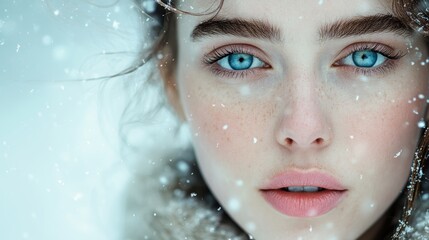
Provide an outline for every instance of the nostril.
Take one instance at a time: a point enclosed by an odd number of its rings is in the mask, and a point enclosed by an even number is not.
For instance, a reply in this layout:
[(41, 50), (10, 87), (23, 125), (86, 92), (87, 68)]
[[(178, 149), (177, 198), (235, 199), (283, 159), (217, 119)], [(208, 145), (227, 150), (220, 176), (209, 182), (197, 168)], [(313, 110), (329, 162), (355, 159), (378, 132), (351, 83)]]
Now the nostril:
[(318, 138), (314, 140), (314, 143), (318, 145), (320, 145), (324, 143), (324, 139), (322, 138)]
[(286, 147), (309, 147), (312, 145), (321, 147), (328, 143), (327, 142), (326, 139), (322, 137), (319, 137), (315, 139), (312, 141), (306, 141), (298, 142), (300, 141), (295, 141), (294, 138), (286, 137), (288, 138), (284, 138), (282, 145)]
[(292, 145), (294, 141), (290, 138), (286, 138), (285, 141), (286, 144), (290, 146), (291, 145)]

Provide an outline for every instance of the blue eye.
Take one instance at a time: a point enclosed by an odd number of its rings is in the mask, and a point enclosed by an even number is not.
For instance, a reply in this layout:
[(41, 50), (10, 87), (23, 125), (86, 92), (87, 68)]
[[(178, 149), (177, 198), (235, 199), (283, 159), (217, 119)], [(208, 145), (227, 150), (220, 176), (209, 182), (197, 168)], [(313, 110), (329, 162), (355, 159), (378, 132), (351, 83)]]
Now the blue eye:
[(349, 55), (345, 58), (343, 60), (343, 64), (347, 65), (354, 66), (361, 68), (371, 68), (376, 67), (384, 63), (387, 59), (387, 57), (380, 53), (373, 50), (362, 50), (360, 51), (356, 51)]
[(260, 67), (264, 67), (266, 64), (258, 58), (252, 55), (243, 53), (232, 53), (217, 61), (217, 62), (221, 67), (229, 70), (240, 71), (248, 70), (248, 69)]

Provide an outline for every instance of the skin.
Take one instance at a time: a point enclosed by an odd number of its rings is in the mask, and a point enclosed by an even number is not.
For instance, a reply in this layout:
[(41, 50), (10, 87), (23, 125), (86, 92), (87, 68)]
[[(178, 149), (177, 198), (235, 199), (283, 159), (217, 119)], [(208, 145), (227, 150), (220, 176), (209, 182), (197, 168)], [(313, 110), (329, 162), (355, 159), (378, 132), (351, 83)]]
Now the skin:
[[(337, 20), (389, 12), (389, 3), (371, 0), (353, 1), (335, 0), (325, 1), (321, 4), (313, 0), (287, 1), (227, 0), (218, 16), (251, 19), (261, 19), (281, 29), (281, 42), (231, 36), (214, 36), (194, 42), (190, 37), (192, 29), (202, 20), (208, 20), (210, 16), (199, 17), (184, 15), (178, 19), (178, 56), (176, 70), (173, 75), (168, 76), (170, 99), (179, 114), (183, 115), (190, 127), (198, 164), (208, 185), (221, 204), (235, 221), (247, 232), (257, 239), (353, 239), (360, 237), (368, 239), (383, 227), (373, 228), (399, 194), (406, 183), (414, 150), (421, 132), (416, 123), (424, 117), (427, 106), (426, 99), (419, 99), (419, 94), (428, 95), (428, 68), (419, 64), (418, 54), (423, 53), (422, 60), (427, 58), (424, 44), (416, 37), (406, 37), (386, 32), (335, 39), (319, 42), (318, 32), (321, 25)], [(346, 197), (332, 210), (320, 216), (300, 218), (287, 216), (278, 212), (262, 197), (260, 190), (274, 175), (288, 170), (309, 171), (318, 170), (335, 177), (348, 189)], [(223, 48), (233, 44), (239, 44), (252, 51), (253, 55), (268, 64), (269, 68), (256, 68), (246, 74), (242, 78), (216, 74), (212, 69), (217, 64), (207, 65), (203, 59), (215, 49)], [(380, 43), (405, 54), (387, 69), (366, 74), (355, 70), (356, 67), (334, 65), (350, 54), (350, 47), (363, 42)], [(196, 9), (205, 8), (200, 1), (186, 1)]]

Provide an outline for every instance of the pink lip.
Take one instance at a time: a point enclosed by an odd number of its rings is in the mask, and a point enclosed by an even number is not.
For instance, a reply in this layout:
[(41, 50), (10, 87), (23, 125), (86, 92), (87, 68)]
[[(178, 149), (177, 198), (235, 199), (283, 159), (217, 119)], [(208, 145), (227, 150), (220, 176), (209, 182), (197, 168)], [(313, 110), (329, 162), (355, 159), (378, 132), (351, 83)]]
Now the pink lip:
[[(276, 210), (286, 215), (296, 217), (314, 217), (322, 215), (334, 209), (340, 202), (345, 195), (347, 190), (340, 182), (333, 177), (325, 173), (318, 171), (305, 172), (299, 171), (288, 171), (274, 177), (268, 184), (261, 188), (261, 192), (266, 201), (272, 205)], [(290, 192), (283, 189), (292, 186), (313, 186), (325, 189), (317, 192)]]

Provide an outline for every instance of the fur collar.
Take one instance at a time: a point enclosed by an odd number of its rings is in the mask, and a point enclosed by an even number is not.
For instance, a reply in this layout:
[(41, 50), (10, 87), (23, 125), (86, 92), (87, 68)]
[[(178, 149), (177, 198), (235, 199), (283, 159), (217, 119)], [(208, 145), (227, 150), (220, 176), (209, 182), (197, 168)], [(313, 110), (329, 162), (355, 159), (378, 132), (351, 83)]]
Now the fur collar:
[(409, 224), (406, 228), (405, 232), (406, 232), (402, 239), (429, 240), (429, 198), (428, 200), (429, 195), (425, 194), (416, 204), (416, 207), (413, 214)]

